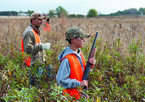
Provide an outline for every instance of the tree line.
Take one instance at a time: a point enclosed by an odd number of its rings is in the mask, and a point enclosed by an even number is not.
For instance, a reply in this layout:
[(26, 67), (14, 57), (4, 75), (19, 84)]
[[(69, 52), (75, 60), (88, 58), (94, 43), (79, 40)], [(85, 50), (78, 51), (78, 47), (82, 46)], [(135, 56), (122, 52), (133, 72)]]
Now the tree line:
[(21, 11), (17, 12), (18, 11), (0, 11), (0, 16), (17, 16), (21, 13), (23, 13), (29, 16), (34, 12), (33, 10), (29, 10), (25, 12)]
[[(68, 13), (65, 8), (61, 7), (63, 6), (58, 6), (55, 11), (54, 9), (49, 10), (48, 15), (49, 17), (50, 15), (50, 18), (54, 17), (56, 14), (59, 18), (60, 17), (62, 13), (67, 17), (72, 18), (80, 18), (85, 17), (85, 15), (79, 14), (68, 14)], [(90, 9), (88, 12), (86, 17), (97, 17), (97, 11), (94, 9)]]
[(11, 16), (12, 15), (17, 16), (18, 14), (18, 12), (14, 11), (1, 11), (0, 14), (0, 16)]
[(114, 13), (106, 14), (107, 15), (103, 14), (99, 15), (101, 16), (116, 16), (129, 15), (145, 15), (145, 8), (140, 7), (138, 10), (135, 8), (126, 9), (122, 11), (119, 11)]
[[(77, 14), (68, 14), (67, 10), (61, 6), (59, 6), (54, 10), (55, 9), (50, 9), (47, 14), (43, 13), (43, 15), (48, 16), (51, 18), (56, 17), (56, 16), (60, 17), (62, 13), (65, 17), (73, 18), (77, 18), (90, 17), (97, 17), (98, 15), (98, 14), (97, 10), (93, 9), (88, 10), (87, 15)], [(98, 16), (115, 16), (130, 15), (145, 15), (145, 8), (140, 7), (138, 10), (135, 8), (126, 9), (122, 11), (114, 12), (116, 13), (105, 14), (101, 14)], [(28, 16), (29, 16), (35, 11), (31, 10), (26, 11), (28, 12), (18, 11), (20, 12), (12, 11), (2, 11), (0, 12), (0, 16), (9, 16), (14, 15), (12, 16), (17, 16), (22, 13), (27, 15)]]
[[(65, 8), (61, 7), (63, 6), (58, 6), (55, 11), (54, 9), (48, 10), (50, 11), (46, 14), (44, 14), (42, 15), (49, 16), (51, 18), (56, 16), (56, 14), (59, 18), (60, 17), (62, 13), (65, 17), (74, 18), (78, 18), (76, 17), (81, 18), (85, 17), (85, 15), (79, 14), (75, 15), (77, 14), (68, 14), (68, 13)], [(32, 10), (28, 10), (27, 12), (19, 11), (20, 12), (14, 11), (2, 11), (0, 12), (0, 16), (11, 16), (11, 15), (15, 16), (19, 16), (19, 14), (23, 14), (21, 13), (26, 14), (28, 15), (26, 16), (29, 16), (33, 13), (35, 12)], [(88, 12), (87, 17), (97, 17), (97, 11), (94, 9), (90, 9)]]

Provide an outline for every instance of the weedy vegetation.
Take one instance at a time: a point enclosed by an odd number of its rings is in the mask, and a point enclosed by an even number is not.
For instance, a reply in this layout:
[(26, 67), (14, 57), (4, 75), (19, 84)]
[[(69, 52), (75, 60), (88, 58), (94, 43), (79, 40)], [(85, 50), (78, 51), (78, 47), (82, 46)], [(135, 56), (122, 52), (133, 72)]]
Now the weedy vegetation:
[[(66, 18), (62, 16), (61, 18), (52, 18), (51, 22), (52, 26), (52, 32), (44, 32), (41, 25), (41, 35), (45, 41), (42, 42), (49, 42), (52, 44), (50, 50), (46, 50), (46, 59), (47, 65), (52, 65), (54, 71), (50, 72), (51, 76), (55, 76), (59, 68), (60, 64), (58, 60), (58, 56), (60, 53), (68, 44), (65, 40), (64, 34), (67, 29), (74, 26), (80, 27), (86, 33), (91, 34), (91, 38), (87, 39), (83, 49), (81, 49), (85, 56), (86, 60), (87, 60), (94, 37), (97, 31), (99, 32), (96, 44), (97, 52), (95, 57), (96, 59), (96, 64), (90, 73), (88, 81), (89, 81), (89, 89), (88, 93), (90, 97), (89, 99), (81, 99), (78, 101), (95, 102), (115, 102), (113, 101), (122, 102), (145, 102), (145, 21), (143, 17), (124, 17), (100, 18)], [(57, 84), (56, 79), (51, 77), (49, 78), (46, 77), (46, 70), (42, 76), (37, 75), (39, 82), (37, 87), (29, 86), (28, 70), (30, 69), (23, 64), (23, 59), (21, 51), (21, 36), (26, 27), (30, 24), (29, 18), (13, 18), (9, 17), (7, 18), (1, 18), (0, 21), (0, 101), (3, 102), (53, 102), (69, 102), (73, 99), (67, 95), (63, 96), (61, 91), (63, 88)]]

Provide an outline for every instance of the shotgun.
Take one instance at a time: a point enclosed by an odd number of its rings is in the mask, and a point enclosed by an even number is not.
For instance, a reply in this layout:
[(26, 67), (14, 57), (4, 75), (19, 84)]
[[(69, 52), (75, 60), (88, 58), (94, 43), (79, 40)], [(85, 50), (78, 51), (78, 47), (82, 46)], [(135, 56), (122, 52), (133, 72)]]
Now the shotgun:
[[(92, 58), (94, 58), (96, 53), (96, 49), (95, 45), (98, 34), (98, 31), (95, 36), (95, 38), (90, 52), (86, 66), (83, 76), (83, 79), (81, 80), (87, 80), (90, 70), (90, 68), (92, 64), (90, 62), (89, 64), (89, 59)], [(88, 90), (86, 86), (84, 87), (83, 88), (83, 89)]]

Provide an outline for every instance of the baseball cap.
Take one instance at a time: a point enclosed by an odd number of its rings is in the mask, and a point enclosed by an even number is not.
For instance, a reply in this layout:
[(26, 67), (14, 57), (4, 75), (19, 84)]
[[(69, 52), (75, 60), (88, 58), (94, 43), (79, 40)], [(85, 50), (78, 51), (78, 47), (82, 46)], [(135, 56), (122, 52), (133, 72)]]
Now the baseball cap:
[(47, 22), (52, 19), (48, 18), (46, 20)]
[(46, 19), (46, 17), (41, 15), (40, 13), (34, 12), (36, 13), (32, 13), (30, 17), (30, 19), (37, 18), (42, 19)]
[(76, 37), (86, 38), (90, 37), (90, 34), (84, 34), (82, 30), (83, 29), (81, 29), (77, 27), (71, 27), (73, 28), (69, 28), (66, 32), (65, 34), (66, 40), (70, 40), (72, 38), (78, 38)]

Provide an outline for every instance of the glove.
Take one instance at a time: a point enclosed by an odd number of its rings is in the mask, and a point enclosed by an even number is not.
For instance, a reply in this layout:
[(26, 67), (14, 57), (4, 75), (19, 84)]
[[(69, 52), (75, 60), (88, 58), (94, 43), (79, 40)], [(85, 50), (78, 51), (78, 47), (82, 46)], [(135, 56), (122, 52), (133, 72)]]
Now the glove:
[(50, 47), (51, 43), (44, 43), (46, 44), (42, 44), (42, 49), (47, 49), (47, 51)]

